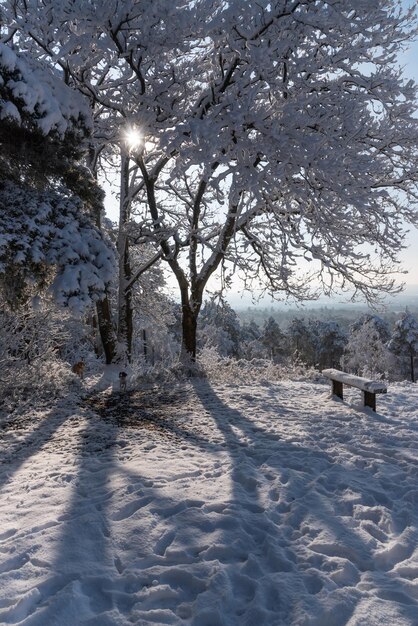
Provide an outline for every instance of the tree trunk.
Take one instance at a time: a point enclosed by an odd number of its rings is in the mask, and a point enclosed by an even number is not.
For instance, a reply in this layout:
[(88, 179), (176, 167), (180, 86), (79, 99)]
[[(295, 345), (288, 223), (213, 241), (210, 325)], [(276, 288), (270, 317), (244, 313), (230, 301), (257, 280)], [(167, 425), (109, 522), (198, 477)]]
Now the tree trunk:
[(144, 359), (147, 363), (148, 359), (148, 351), (147, 340), (146, 329), (143, 329), (142, 332), (143, 351), (144, 357)]
[(109, 299), (106, 297), (101, 301), (96, 303), (96, 307), (99, 332), (105, 357), (106, 364), (111, 364), (115, 359), (117, 351), (116, 348), (116, 339), (112, 322)]
[(180, 359), (185, 365), (196, 362), (197, 342), (197, 322), (202, 303), (202, 299), (203, 289), (201, 285), (192, 285), (190, 296), (189, 293), (189, 284), (185, 281), (181, 281), (180, 285), (182, 312), (182, 342)]
[(197, 324), (198, 312), (194, 311), (192, 307), (188, 304), (182, 304), (182, 337), (181, 360), (184, 361), (190, 361), (195, 362), (196, 358), (197, 342)]
[(124, 249), (118, 251), (122, 256), (120, 263), (119, 285), (118, 306), (118, 331), (117, 336), (119, 345), (123, 353), (118, 356), (130, 362), (132, 354), (133, 318), (132, 294), (131, 289), (126, 290), (125, 287), (131, 276), (131, 270), (129, 250), (126, 238)]
[[(96, 303), (96, 309), (99, 333), (105, 357), (106, 364), (111, 364), (115, 359), (117, 351), (116, 337), (112, 319), (110, 301), (106, 294), (104, 299)], [(87, 164), (92, 173), (93, 177), (97, 180), (97, 165), (96, 152), (92, 146), (88, 152)], [(91, 207), (96, 225), (100, 231), (102, 227), (101, 222), (103, 207), (102, 203), (96, 203)]]
[(415, 382), (414, 362), (414, 355), (415, 354), (411, 353), (410, 358), (410, 362), (411, 380), (413, 382)]
[(130, 280), (132, 273), (131, 268), (128, 236), (126, 231), (130, 213), (129, 190), (129, 157), (122, 152), (121, 157), (120, 200), (119, 229), (117, 246), (119, 257), (119, 278), (118, 301), (118, 342), (122, 353), (118, 356), (123, 360), (131, 361), (132, 353), (133, 319), (132, 294), (130, 288), (126, 288)]

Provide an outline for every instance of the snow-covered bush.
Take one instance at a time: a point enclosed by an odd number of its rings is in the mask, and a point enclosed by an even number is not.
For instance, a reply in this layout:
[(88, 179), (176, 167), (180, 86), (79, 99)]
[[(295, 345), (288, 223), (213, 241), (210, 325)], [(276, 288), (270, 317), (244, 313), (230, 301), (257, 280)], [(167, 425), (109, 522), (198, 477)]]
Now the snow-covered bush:
[(274, 382), (285, 379), (296, 380), (321, 380), (320, 373), (315, 369), (299, 364), (280, 364), (274, 363), (271, 359), (255, 358), (250, 360), (244, 359), (236, 359), (220, 356), (214, 348), (204, 348), (199, 355), (199, 363), (203, 370), (205, 376), (214, 381), (236, 384), (238, 380), (241, 384), (249, 384), (256, 381), (266, 383)]
[(79, 389), (80, 385), (78, 377), (70, 369), (75, 362), (82, 360), (86, 362), (95, 358), (88, 326), (56, 306), (52, 301), (44, 300), (34, 304), (28, 303), (15, 312), (5, 306), (1, 306), (0, 317), (0, 393), (6, 410), (20, 403), (46, 401), (65, 395), (70, 388)]
[(20, 407), (28, 406), (32, 407), (44, 405), (50, 407), (51, 403), (58, 400), (72, 392), (79, 396), (81, 392), (81, 384), (79, 379), (71, 370), (70, 365), (51, 355), (47, 360), (40, 360), (27, 367), (14, 367), (10, 369), (7, 376), (0, 379), (0, 392), (2, 399), (2, 409), (5, 413), (9, 413)]

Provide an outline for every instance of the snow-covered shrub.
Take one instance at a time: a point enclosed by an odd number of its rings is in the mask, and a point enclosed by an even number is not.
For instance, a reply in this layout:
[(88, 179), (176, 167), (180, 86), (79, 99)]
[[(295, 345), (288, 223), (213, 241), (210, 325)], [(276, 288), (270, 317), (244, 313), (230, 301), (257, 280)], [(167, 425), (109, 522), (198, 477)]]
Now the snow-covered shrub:
[(68, 312), (58, 309), (54, 303), (44, 300), (33, 306), (26, 304), (17, 311), (13, 311), (3, 306), (0, 313), (0, 393), (6, 409), (21, 403), (48, 401), (55, 397), (61, 397), (67, 393), (70, 388), (80, 389), (80, 381), (70, 368), (76, 362), (82, 360), (86, 362), (94, 358), (92, 341), (88, 333), (88, 326), (84, 325), (81, 320), (71, 317)]
[(2, 397), (2, 410), (8, 413), (19, 407), (29, 406), (33, 407), (43, 405), (51, 406), (51, 402), (57, 401), (72, 392), (79, 396), (81, 392), (81, 384), (79, 378), (72, 372), (69, 364), (62, 361), (56, 357), (51, 356), (46, 360), (41, 360), (27, 366), (13, 367), (5, 377), (3, 372), (0, 382), (0, 393)]
[(270, 383), (285, 379), (296, 380), (320, 380), (320, 374), (316, 369), (299, 364), (288, 363), (286, 364), (278, 364), (268, 359), (261, 358), (248, 360), (244, 359), (234, 359), (230, 357), (221, 357), (214, 348), (204, 348), (199, 355), (199, 363), (203, 370), (205, 376), (214, 381), (232, 384), (250, 384), (254, 382)]

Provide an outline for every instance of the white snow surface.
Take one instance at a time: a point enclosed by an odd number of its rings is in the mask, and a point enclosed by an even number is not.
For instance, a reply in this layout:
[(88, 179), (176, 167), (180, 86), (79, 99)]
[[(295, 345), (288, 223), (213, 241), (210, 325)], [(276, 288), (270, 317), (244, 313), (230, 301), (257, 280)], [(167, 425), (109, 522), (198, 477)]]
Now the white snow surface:
[(166, 389), (143, 385), (121, 397), (115, 389), (99, 390), (93, 379), (84, 382), (89, 397), (77, 404), (75, 397), (62, 399), (53, 406), (8, 417), (0, 425), (2, 451), (0, 467), (0, 623), (39, 626), (183, 624), (197, 626), (274, 625), (321, 626), (417, 626), (418, 622), (418, 386), (406, 383), (389, 386), (387, 397), (378, 397), (378, 413), (362, 408), (358, 391), (343, 402), (331, 399), (328, 384), (286, 381), (248, 385), (213, 383), (201, 378)]

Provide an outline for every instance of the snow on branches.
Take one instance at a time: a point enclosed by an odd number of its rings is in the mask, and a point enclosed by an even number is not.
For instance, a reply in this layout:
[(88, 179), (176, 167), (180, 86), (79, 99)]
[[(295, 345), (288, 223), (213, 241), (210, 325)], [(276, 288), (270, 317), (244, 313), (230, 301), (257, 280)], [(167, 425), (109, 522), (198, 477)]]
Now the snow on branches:
[[(58, 304), (68, 307), (76, 312), (81, 312), (87, 305), (101, 297), (114, 272), (114, 255), (110, 247), (103, 239), (99, 231), (82, 212), (81, 202), (76, 199), (63, 197), (53, 192), (20, 188), (10, 182), (0, 182), (0, 204), (8, 209), (0, 213), (0, 282), (9, 289), (5, 289), (10, 304), (25, 293), (25, 286), (32, 285), (35, 279), (41, 283), (49, 277), (52, 281), (50, 288)], [(54, 278), (48, 276), (48, 268), (54, 268)]]
[(46, 67), (27, 53), (17, 53), (7, 45), (0, 43), (0, 120), (8, 120), (19, 126), (29, 122), (45, 136), (53, 133), (62, 138), (68, 133), (76, 134), (81, 138), (92, 128), (90, 115), (85, 103), (77, 92), (65, 85), (60, 76), (53, 73), (51, 67)]
[[(143, 224), (150, 225), (149, 237), (177, 279), (182, 300), (185, 351), (194, 355), (196, 326), (205, 288), (212, 274), (229, 263), (235, 275), (240, 272), (248, 289), (263, 283), (272, 294), (290, 294), (300, 299), (312, 293), (312, 284), (329, 294), (342, 289), (376, 302), (380, 293), (396, 290), (393, 277), (402, 245), (404, 221), (417, 224), (418, 174), (418, 131), (416, 85), (404, 79), (396, 57), (415, 33), (414, 10), (404, 10), (396, 0), (317, 1), (279, 0), (258, 2), (202, 0), (190, 3), (111, 0), (107, 3), (60, 0), (33, 1), (5, 0), (4, 15), (8, 27), (62, 67), (95, 107), (101, 136), (119, 138), (117, 125), (126, 120), (142, 130), (145, 148), (130, 156), (139, 170), (132, 200)], [(300, 268), (313, 268), (301, 277)]]
[(85, 306), (102, 297), (114, 271), (115, 260), (112, 248), (94, 225), (88, 213), (100, 210), (103, 195), (90, 173), (79, 161), (85, 148), (83, 141), (91, 130), (91, 117), (79, 93), (69, 88), (51, 68), (43, 66), (28, 53), (18, 53), (7, 45), (0, 44), (0, 206), (0, 285), (3, 295), (11, 307), (20, 304), (39, 289), (50, 288), (58, 303), (78, 312), (82, 311)]

